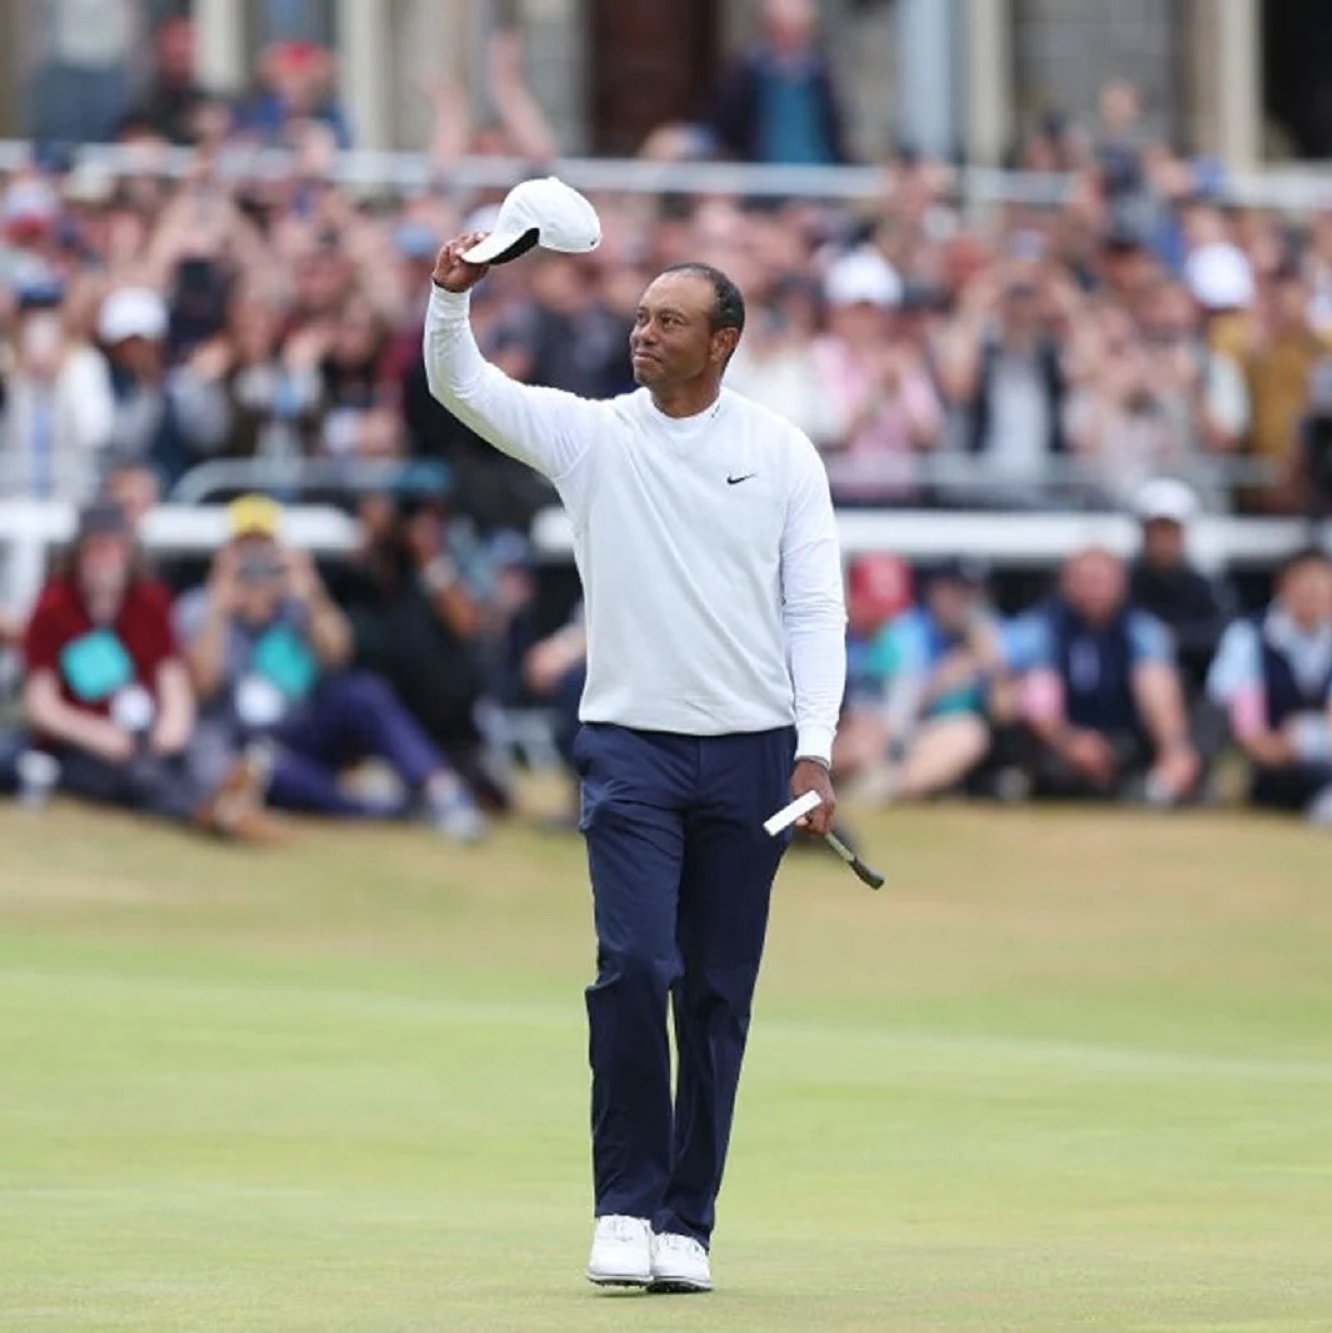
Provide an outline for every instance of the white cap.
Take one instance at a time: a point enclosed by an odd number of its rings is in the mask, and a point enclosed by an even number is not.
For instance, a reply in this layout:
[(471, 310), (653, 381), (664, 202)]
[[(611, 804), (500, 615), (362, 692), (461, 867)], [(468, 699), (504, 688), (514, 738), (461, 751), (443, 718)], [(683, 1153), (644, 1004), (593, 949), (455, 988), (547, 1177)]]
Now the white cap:
[(165, 337), (168, 324), (168, 314), (166, 305), (159, 293), (147, 288), (134, 287), (115, 290), (102, 303), (98, 321), (98, 336), (104, 344), (111, 345), (136, 337), (156, 341)]
[(836, 308), (866, 303), (886, 309), (894, 309), (900, 306), (903, 296), (903, 285), (899, 274), (876, 249), (863, 248), (838, 258), (828, 270), (825, 280), (824, 293), (828, 304)]
[(1186, 261), (1184, 275), (1187, 286), (1200, 305), (1211, 311), (1245, 309), (1252, 304), (1256, 292), (1252, 269), (1246, 255), (1237, 247), (1227, 242), (1215, 242), (1203, 246), (1194, 251)]
[(1184, 482), (1171, 478), (1157, 478), (1146, 483), (1138, 493), (1135, 503), (1135, 510), (1141, 522), (1167, 521), (1186, 526), (1196, 517), (1200, 509), (1199, 501), (1194, 491)]
[(555, 177), (524, 181), (513, 188), (502, 202), (489, 235), (462, 255), (464, 261), (475, 264), (505, 263), (516, 258), (538, 244), (548, 249), (575, 254), (587, 253), (597, 248), (601, 240), (601, 225), (596, 211), (587, 199)]

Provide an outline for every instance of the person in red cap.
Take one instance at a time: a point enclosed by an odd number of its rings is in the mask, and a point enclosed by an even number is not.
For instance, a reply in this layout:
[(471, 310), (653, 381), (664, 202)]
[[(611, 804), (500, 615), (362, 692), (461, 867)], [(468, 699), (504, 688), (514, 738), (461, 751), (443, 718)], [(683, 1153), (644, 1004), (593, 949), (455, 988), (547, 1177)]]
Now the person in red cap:
[(849, 603), (853, 642), (860, 626), (862, 649), (851, 649), (850, 660), (861, 664), (857, 688), (850, 694), (834, 757), (838, 778), (856, 779), (858, 795), (864, 800), (921, 799), (958, 787), (983, 761), (991, 746), (984, 691), (979, 687), (977, 662), (994, 659), (996, 630), (986, 608), (982, 571), (962, 561), (950, 560), (930, 570), (919, 606), (912, 607), (910, 574), (894, 556), (872, 556), (860, 560), (851, 570)]

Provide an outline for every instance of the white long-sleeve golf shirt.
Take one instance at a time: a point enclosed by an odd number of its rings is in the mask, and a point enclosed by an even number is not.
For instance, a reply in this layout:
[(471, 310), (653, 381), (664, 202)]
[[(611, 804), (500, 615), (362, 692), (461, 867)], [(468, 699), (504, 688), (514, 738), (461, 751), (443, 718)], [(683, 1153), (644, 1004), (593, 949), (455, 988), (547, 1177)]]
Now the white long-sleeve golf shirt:
[(826, 474), (815, 448), (799, 430), (764, 407), (726, 389), (706, 412), (682, 420), (662, 414), (645, 389), (608, 401), (588, 401), (558, 390), (517, 384), (483, 359), (470, 329), (469, 297), (433, 289), (424, 336), (425, 367), (432, 395), (488, 442), (544, 474), (554, 484), (573, 522), (575, 557), (585, 592), (588, 665), (581, 720), (696, 736), (747, 733), (796, 724), (798, 755), (829, 761), (845, 678), (845, 615), (838, 539)]

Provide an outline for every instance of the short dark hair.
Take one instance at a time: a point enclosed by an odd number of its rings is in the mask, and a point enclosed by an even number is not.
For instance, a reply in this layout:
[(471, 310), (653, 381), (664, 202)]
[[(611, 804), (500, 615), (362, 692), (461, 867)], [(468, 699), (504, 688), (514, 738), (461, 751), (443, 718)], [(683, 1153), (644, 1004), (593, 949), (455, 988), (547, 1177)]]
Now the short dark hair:
[(744, 298), (735, 283), (719, 269), (702, 262), (691, 261), (672, 265), (664, 270), (662, 276), (678, 273), (696, 276), (710, 282), (714, 291), (714, 304), (709, 316), (710, 328), (714, 333), (723, 329), (734, 328), (738, 335), (743, 333), (746, 315)]
[(1284, 582), (1290, 575), (1310, 564), (1315, 564), (1332, 569), (1332, 553), (1313, 545), (1300, 548), (1282, 561), (1277, 570), (1276, 579), (1278, 583)]

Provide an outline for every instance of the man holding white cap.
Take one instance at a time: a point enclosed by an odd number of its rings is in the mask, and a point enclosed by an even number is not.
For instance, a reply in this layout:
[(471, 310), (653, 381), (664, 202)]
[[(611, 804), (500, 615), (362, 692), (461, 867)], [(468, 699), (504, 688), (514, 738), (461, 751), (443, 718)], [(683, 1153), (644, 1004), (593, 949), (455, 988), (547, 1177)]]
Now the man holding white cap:
[[(817, 791), (823, 803), (807, 818), (815, 832), (826, 831), (835, 801), (827, 770), (845, 675), (843, 599), (838, 543), (826, 476), (809, 439), (769, 410), (721, 387), (722, 375), (744, 329), (744, 299), (725, 275), (701, 263), (667, 269), (644, 292), (630, 339), (637, 392), (604, 403), (514, 383), (482, 359), (470, 329), (467, 294), (487, 269), (538, 243), (571, 251), (594, 249), (600, 234), (590, 205), (554, 181), (526, 183), (521, 209), (507, 199), (490, 237), (464, 236), (444, 247), (437, 262), (423, 350), (432, 393), (488, 441), (550, 477), (570, 514), (585, 598), (589, 664), (574, 755), (582, 782), (581, 826), (587, 840), (598, 941), (598, 977), (588, 991), (596, 1226), (587, 1276), (595, 1283), (700, 1292), (712, 1288), (708, 1251), (775, 874), (786, 842), (765, 836), (762, 821), (792, 796)], [(672, 1099), (667, 996), (672, 1008), (679, 1074)]]

